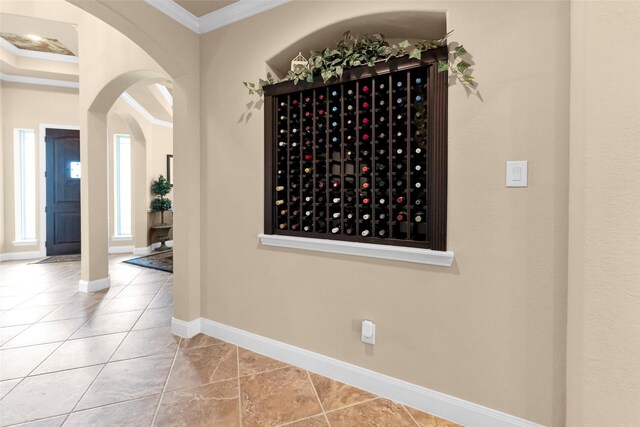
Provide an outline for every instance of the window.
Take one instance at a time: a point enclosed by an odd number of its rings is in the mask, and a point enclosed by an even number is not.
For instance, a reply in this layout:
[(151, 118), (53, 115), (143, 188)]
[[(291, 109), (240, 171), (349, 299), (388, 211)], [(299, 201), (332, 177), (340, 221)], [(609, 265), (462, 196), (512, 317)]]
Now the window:
[(130, 135), (119, 134), (114, 136), (115, 143), (114, 148), (114, 186), (115, 210), (114, 214), (115, 219), (114, 228), (116, 237), (132, 236), (131, 217), (132, 210), (131, 203), (131, 142)]
[(15, 204), (16, 211), (15, 224), (15, 243), (26, 243), (31, 242), (35, 243), (36, 239), (36, 171), (35, 134), (34, 130), (28, 129), (14, 129), (14, 160)]

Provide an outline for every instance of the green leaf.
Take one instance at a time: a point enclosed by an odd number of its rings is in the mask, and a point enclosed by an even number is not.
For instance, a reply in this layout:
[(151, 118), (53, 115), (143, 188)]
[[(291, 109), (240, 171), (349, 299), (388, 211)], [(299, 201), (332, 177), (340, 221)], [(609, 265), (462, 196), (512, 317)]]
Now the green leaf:
[(420, 60), (421, 60), (422, 57), (420, 49), (416, 48), (412, 50), (409, 56), (409, 58)]
[(337, 66), (335, 70), (336, 75), (341, 78), (343, 74), (344, 68), (340, 66)]
[(408, 48), (408, 47), (412, 45), (407, 41), (409, 40), (404, 40), (398, 44), (398, 47), (403, 50)]
[(463, 72), (468, 69), (471, 65), (463, 60), (461, 60), (461, 61), (457, 63), (456, 68), (461, 72)]
[(463, 46), (462, 44), (454, 49), (454, 54), (455, 56), (459, 56), (463, 55), (467, 53), (467, 51)]
[(294, 77), (294, 85), (297, 85), (299, 81), (300, 80), (296, 77), (295, 79)]
[(307, 82), (309, 83), (313, 83), (314, 78), (312, 74), (309, 74), (306, 79)]
[(449, 65), (447, 61), (439, 60), (438, 63), (438, 71), (441, 72), (447, 71), (449, 69)]

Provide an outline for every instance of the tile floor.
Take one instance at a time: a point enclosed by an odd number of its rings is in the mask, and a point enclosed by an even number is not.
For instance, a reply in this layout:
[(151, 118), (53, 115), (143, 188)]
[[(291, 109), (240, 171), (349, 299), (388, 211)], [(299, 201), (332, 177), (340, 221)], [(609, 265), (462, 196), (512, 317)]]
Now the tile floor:
[(0, 264), (0, 426), (16, 425), (46, 427), (65, 426), (297, 426), (393, 426), (450, 427), (456, 424), (376, 396), (366, 392), (216, 339), (201, 335), (188, 340), (173, 336), (169, 330), (172, 311), (172, 274), (127, 265), (120, 262), (127, 257), (115, 256), (110, 259), (111, 289), (89, 295), (76, 292), (79, 276), (79, 262), (36, 265), (25, 262), (4, 262)]

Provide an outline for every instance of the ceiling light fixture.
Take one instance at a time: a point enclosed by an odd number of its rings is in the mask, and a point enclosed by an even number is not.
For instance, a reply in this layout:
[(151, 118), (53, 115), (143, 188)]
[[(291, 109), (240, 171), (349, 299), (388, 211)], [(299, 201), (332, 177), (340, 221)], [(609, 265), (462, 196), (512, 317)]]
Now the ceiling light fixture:
[(26, 37), (30, 39), (35, 42), (38, 42), (42, 40), (42, 37), (41, 37), (37, 35), (27, 35)]

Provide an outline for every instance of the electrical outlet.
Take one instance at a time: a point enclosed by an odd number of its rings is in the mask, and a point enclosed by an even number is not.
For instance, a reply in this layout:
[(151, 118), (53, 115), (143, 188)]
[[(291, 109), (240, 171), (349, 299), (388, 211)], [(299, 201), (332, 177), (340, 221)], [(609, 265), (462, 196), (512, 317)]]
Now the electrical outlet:
[(362, 342), (369, 344), (375, 344), (375, 323), (370, 320), (362, 320), (362, 329), (361, 338)]

